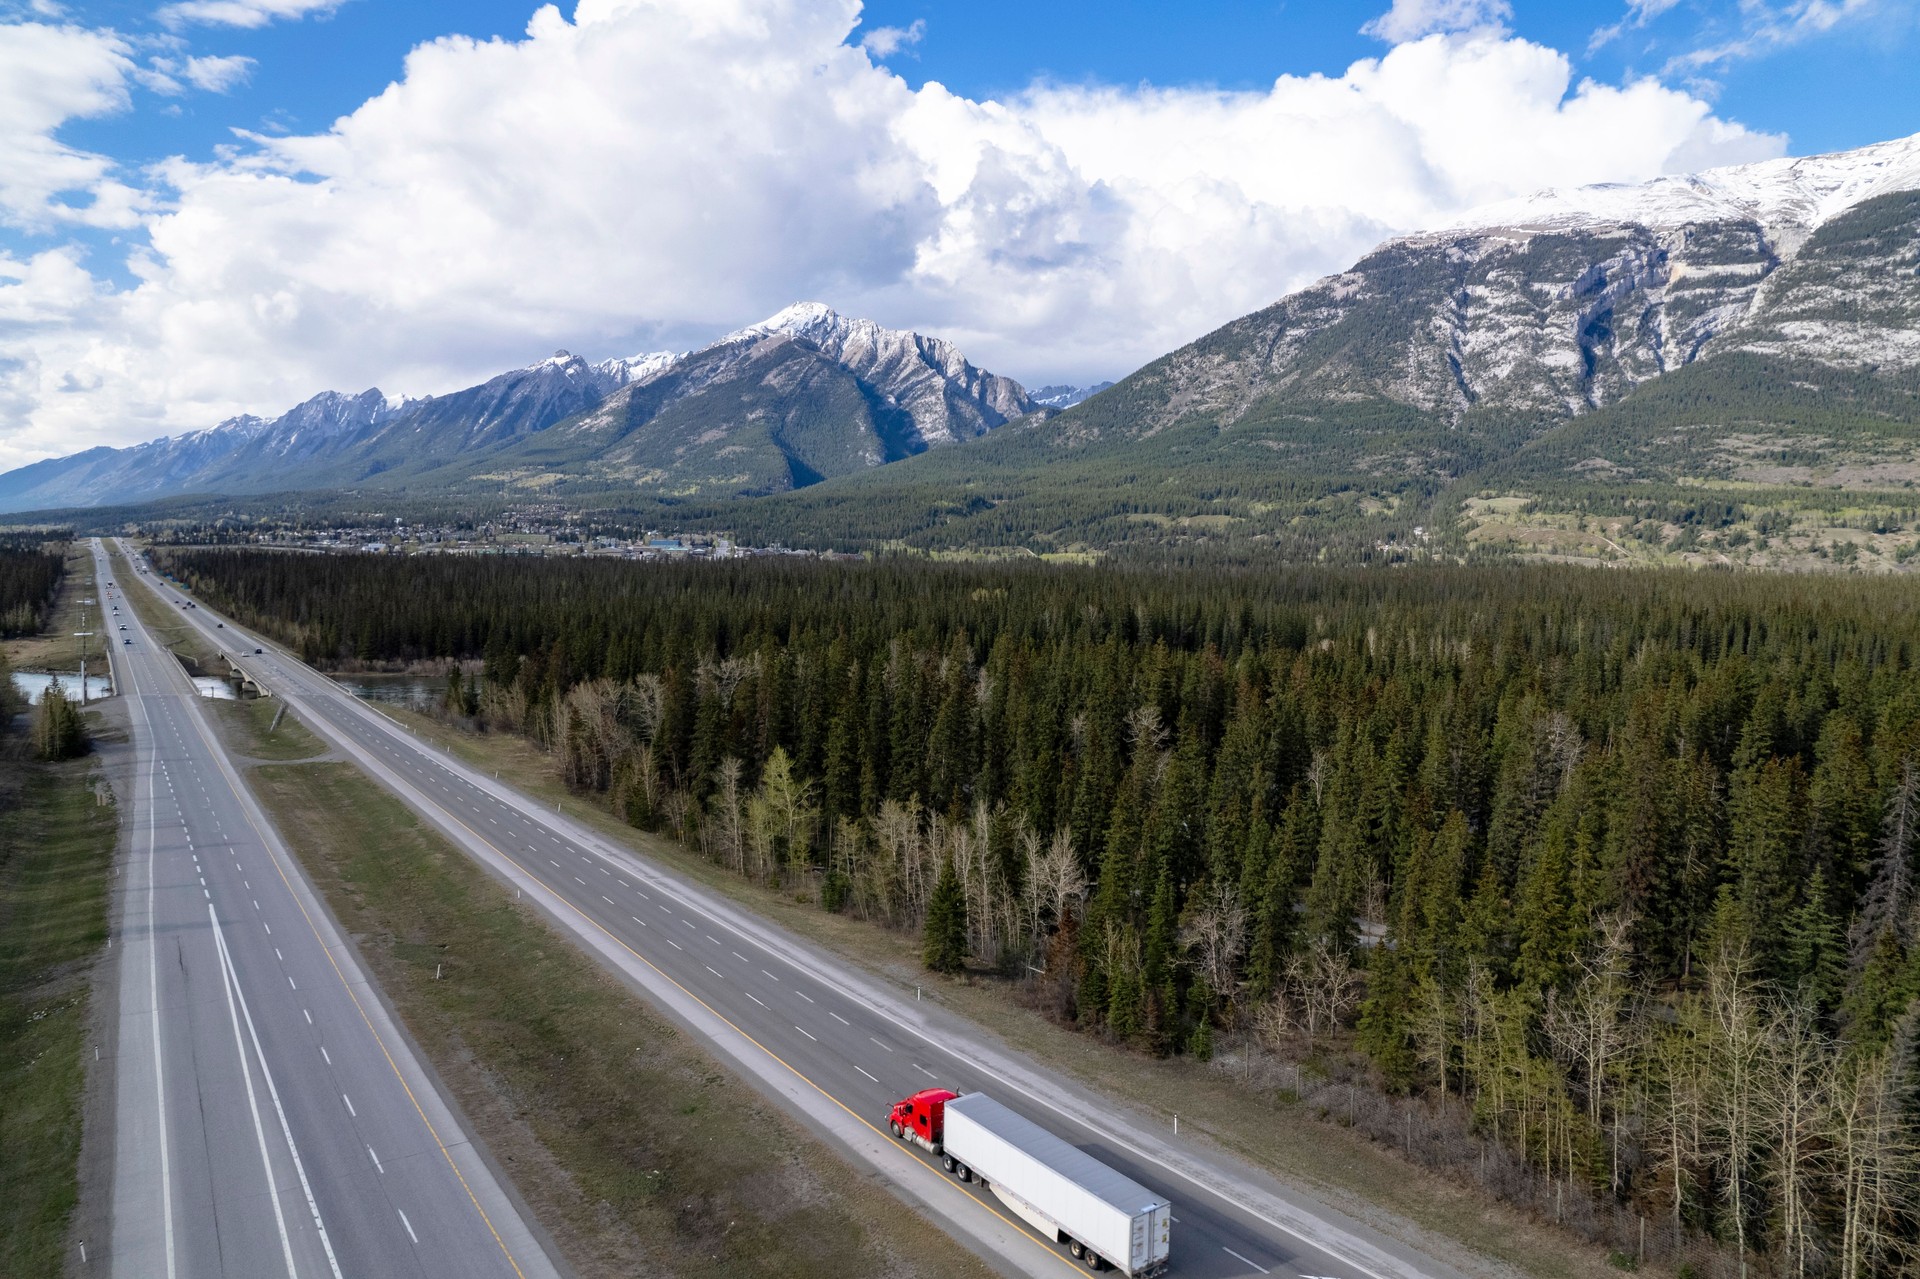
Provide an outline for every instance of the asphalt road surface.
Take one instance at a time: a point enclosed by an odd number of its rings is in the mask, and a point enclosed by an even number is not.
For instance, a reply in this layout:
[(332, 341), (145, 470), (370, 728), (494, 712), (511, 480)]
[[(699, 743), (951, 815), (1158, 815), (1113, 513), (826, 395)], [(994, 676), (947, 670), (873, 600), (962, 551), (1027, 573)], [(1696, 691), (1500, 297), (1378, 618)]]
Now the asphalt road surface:
[(396, 1030), (310, 889), (235, 772), (180, 665), (151, 635), (125, 597), (125, 578), (95, 541), (94, 553), (117, 693), (128, 702), (136, 764), (124, 925), (115, 942), (121, 990), (109, 1252), (88, 1259), (130, 1279), (409, 1276), (548, 1278), (555, 1269)]
[[(878, 985), (829, 955), (474, 769), (419, 738), (268, 642), (254, 638), (202, 607), (182, 613), (278, 696), (382, 783), (650, 995), (670, 1014), (730, 1056), (756, 1081), (1007, 1273), (1050, 1274), (1076, 1265), (1062, 1248), (1017, 1222), (986, 1193), (945, 1176), (930, 1155), (894, 1142), (883, 1128), (891, 1102), (927, 1086), (985, 1092), (1171, 1200), (1175, 1210), (1170, 1275), (1207, 1279), (1257, 1275), (1341, 1279), (1453, 1275), (1457, 1272), (1291, 1191), (1264, 1174), (1139, 1123), (1032, 1062), (990, 1047), (948, 1014)], [(165, 583), (168, 607), (187, 593)]]

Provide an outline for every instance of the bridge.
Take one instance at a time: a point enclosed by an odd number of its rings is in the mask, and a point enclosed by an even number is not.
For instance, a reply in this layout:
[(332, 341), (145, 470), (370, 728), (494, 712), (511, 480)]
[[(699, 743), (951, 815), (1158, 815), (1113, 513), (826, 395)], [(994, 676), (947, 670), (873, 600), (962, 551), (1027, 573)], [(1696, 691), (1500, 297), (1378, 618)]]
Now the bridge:
[(228, 666), (227, 680), (237, 685), (239, 693), (259, 697), (272, 697), (271, 690), (255, 671), (249, 669), (238, 656), (222, 652), (216, 656)]

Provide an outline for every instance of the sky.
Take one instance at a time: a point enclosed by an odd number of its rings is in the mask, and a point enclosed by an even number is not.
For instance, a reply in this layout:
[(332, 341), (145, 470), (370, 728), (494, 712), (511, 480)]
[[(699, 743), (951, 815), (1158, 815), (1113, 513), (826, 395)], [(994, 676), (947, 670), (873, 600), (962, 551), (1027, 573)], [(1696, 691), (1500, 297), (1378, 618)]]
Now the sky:
[(566, 347), (594, 359), (695, 346), (803, 299), (953, 339), (977, 364), (1034, 385), (1112, 378), (1352, 261), (1384, 237), (1453, 224), (1475, 206), (1539, 190), (1849, 148), (1920, 132), (1920, 0), (1187, 0), (583, 0), (562, 7), (498, 0), (0, 0), (0, 467), (208, 426), (240, 412), (271, 416), (326, 388), (415, 396), (452, 390)]

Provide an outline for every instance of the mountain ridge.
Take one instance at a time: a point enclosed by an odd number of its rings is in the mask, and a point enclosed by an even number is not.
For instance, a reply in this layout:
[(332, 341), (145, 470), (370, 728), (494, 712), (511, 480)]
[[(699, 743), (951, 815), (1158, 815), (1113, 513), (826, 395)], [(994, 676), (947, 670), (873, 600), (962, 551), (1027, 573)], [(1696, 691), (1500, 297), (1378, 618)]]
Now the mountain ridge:
[[(1616, 530), (1656, 508), (1668, 539), (1676, 520), (1776, 527), (1846, 505), (1835, 493), (1872, 493), (1874, 525), (1905, 529), (1920, 468), (1920, 135), (1849, 152), (1531, 196), (1481, 210), (1473, 224), (1388, 239), (1347, 267), (1199, 337), (1109, 386), (1025, 388), (973, 366), (948, 342), (799, 303), (697, 350), (627, 363), (627, 381), (566, 414), (558, 401), (536, 429), (487, 428), (487, 397), (441, 406), (440, 452), (412, 447), (400, 428), (428, 420), (419, 408), (386, 419), (374, 401), (328, 401), (356, 466), (326, 473), (337, 490), (365, 484), (422, 500), (482, 494), (495, 501), (536, 498), (804, 545), (1089, 552), (1130, 544), (1232, 542), (1256, 554), (1398, 556), (1454, 536), (1495, 538), (1490, 518), (1532, 504), (1552, 519), (1605, 509)], [(282, 439), (252, 420), (233, 426), (237, 436)], [(82, 469), (104, 464), (92, 451), (67, 461)], [(1753, 521), (1763, 490), (1772, 515)]]
[[(603, 468), (577, 452), (527, 446), (532, 437), (590, 415), (626, 390), (672, 382), (675, 402), (733, 381), (750, 369), (745, 360), (772, 344), (798, 343), (853, 381), (827, 390), (817, 377), (805, 382), (841, 404), (848, 421), (866, 415), (870, 448), (828, 442), (822, 423), (812, 423), (805, 443), (788, 448), (781, 432), (728, 448), (780, 452), (780, 463), (763, 456), (742, 469), (708, 468), (688, 481), (766, 492), (975, 437), (1037, 407), (1016, 381), (976, 368), (946, 340), (842, 316), (820, 303), (799, 303), (693, 352), (661, 352), (591, 363), (567, 350), (455, 392), (417, 399), (391, 400), (376, 389), (355, 394), (325, 390), (271, 420), (244, 414), (210, 427), (121, 449), (94, 449), (0, 474), (0, 511), (97, 506), (202, 492), (239, 494), (304, 489), (471, 483), (474, 476), (544, 488), (553, 468), (672, 485), (679, 462), (657, 448), (648, 463)], [(765, 394), (740, 412), (766, 412)]]

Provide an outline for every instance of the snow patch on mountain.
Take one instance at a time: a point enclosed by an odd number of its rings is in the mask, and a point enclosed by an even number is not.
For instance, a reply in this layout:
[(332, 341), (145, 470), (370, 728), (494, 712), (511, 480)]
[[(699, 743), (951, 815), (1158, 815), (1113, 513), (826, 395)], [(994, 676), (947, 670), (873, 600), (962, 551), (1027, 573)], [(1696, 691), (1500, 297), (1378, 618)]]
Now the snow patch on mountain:
[(803, 341), (845, 368), (912, 419), (921, 444), (932, 447), (971, 438), (1033, 410), (1035, 404), (1018, 382), (975, 368), (952, 342), (911, 331), (890, 329), (869, 319), (846, 317), (820, 302), (797, 302), (763, 321), (731, 333), (706, 350), (736, 349), (743, 358), (762, 343), (783, 338)]
[(1554, 189), (1482, 207), (1467, 214), (1453, 230), (1505, 227), (1561, 229), (1596, 225), (1634, 223), (1654, 228), (1673, 228), (1697, 223), (1751, 221), (1760, 224), (1779, 255), (1789, 258), (1815, 229), (1835, 216), (1868, 199), (1898, 191), (1920, 189), (1920, 134), (1853, 150), (1799, 158), (1782, 158), (1682, 175), (1667, 175), (1642, 184), (1601, 184), (1565, 190)]
[(1081, 386), (1065, 384), (1051, 384), (1029, 392), (1030, 397), (1037, 406), (1058, 411), (1072, 407), (1114, 385), (1111, 381), (1103, 381), (1089, 386)]

